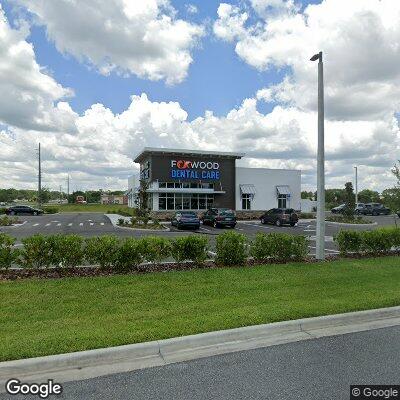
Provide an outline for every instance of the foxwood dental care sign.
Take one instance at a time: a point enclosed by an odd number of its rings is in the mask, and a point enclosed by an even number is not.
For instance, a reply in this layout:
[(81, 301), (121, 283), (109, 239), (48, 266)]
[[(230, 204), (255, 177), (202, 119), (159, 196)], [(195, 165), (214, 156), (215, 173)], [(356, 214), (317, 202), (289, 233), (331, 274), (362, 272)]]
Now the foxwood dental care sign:
[(217, 162), (196, 161), (178, 160), (171, 160), (171, 178), (178, 179), (188, 179), (199, 180), (203, 179), (212, 180), (219, 180), (220, 178), (219, 163)]

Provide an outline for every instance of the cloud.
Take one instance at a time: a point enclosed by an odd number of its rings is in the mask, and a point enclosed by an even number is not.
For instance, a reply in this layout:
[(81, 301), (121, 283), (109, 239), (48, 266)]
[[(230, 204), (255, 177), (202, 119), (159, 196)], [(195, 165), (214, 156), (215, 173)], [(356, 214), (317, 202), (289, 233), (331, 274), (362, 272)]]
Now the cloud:
[(73, 129), (71, 125), (72, 110), (63, 103), (54, 104), (62, 99), (73, 95), (73, 91), (57, 83), (36, 61), (33, 46), (25, 40), (29, 32), (24, 24), (20, 29), (11, 29), (0, 4), (0, 93), (0, 119), (3, 123), (22, 128), (46, 130)]
[(197, 6), (196, 6), (192, 4), (186, 4), (185, 9), (186, 7), (186, 11), (190, 14), (196, 14), (198, 13), (198, 9)]
[(310, 111), (316, 111), (315, 85), (316, 75), (316, 65), (308, 61), (310, 56), (323, 49), (325, 62), (326, 106), (326, 117), (333, 119), (353, 120), (366, 119), (373, 120), (399, 110), (400, 102), (400, 51), (400, 1), (393, 0), (324, 0), (319, 4), (309, 5), (303, 11), (292, 2), (279, 0), (250, 0), (247, 7), (239, 7), (221, 3), (218, 12), (218, 18), (213, 26), (216, 37), (233, 42), (238, 56), (251, 66), (259, 70), (289, 68), (290, 72), (283, 81), (278, 84), (267, 88), (268, 100), (283, 103)]
[(95, 66), (99, 72), (105, 75), (115, 72), (122, 74), (134, 74), (142, 78), (153, 80), (165, 80), (169, 84), (177, 84), (185, 79), (192, 60), (191, 51), (205, 31), (202, 26), (177, 18), (176, 13), (169, 0), (143, 0), (139, 1), (123, 0), (110, 0), (106, 1), (92, 0), (79, 1), (75, 0), (40, 0), (33, 2), (29, 0), (17, 0), (18, 4), (22, 5), (32, 13), (36, 22), (45, 26), (49, 39), (53, 41), (60, 52), (73, 55), (80, 61)]

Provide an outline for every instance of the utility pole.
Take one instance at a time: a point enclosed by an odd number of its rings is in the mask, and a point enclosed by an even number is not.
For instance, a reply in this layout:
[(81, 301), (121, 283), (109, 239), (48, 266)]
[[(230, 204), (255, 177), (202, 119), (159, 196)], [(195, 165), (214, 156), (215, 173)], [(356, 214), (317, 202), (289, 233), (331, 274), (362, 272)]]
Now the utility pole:
[(41, 182), (42, 178), (41, 174), (41, 145), (39, 142), (38, 153), (38, 204), (40, 207), (41, 203)]
[(323, 63), (322, 50), (309, 60), (314, 61), (319, 61), (318, 64), (318, 141), (317, 164), (317, 218), (316, 241), (316, 258), (319, 260), (325, 260), (325, 172), (324, 129), (324, 90), (323, 67)]
[(355, 202), (357, 206), (358, 203), (358, 167), (356, 166), (354, 167), (355, 171)]
[(62, 186), (60, 185), (59, 189), (60, 187), (60, 204), (62, 204), (62, 198), (63, 200), (62, 191)]
[(67, 176), (67, 203), (69, 203), (69, 173)]

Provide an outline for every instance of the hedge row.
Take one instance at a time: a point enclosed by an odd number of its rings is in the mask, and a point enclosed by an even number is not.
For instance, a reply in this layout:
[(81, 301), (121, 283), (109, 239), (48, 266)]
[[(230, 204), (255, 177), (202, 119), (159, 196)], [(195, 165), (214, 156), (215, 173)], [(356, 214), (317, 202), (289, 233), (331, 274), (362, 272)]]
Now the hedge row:
[(338, 246), (341, 254), (353, 253), (358, 254), (365, 253), (372, 254), (376, 254), (400, 248), (400, 228), (381, 228), (375, 230), (367, 231), (341, 230), (334, 238), (334, 240)]
[[(112, 235), (98, 237), (86, 238), (76, 235), (36, 235), (22, 240), (22, 249), (14, 248), (15, 239), (5, 234), (0, 234), (0, 268), (9, 268), (13, 265), (18, 265), (24, 268), (75, 267), (86, 263), (98, 265), (102, 268), (114, 268), (120, 270), (126, 270), (133, 269), (143, 262), (158, 263), (171, 257), (177, 262), (192, 261), (198, 264), (203, 263), (208, 256), (208, 241), (206, 236), (194, 235), (180, 237), (173, 240), (158, 236), (147, 236), (139, 239), (133, 238), (120, 239)], [(253, 242), (248, 242), (245, 235), (233, 231), (229, 231), (217, 236), (215, 262), (221, 265), (243, 265), (248, 256), (252, 256), (255, 260), (263, 262), (269, 260), (281, 262), (292, 260), (303, 260), (307, 255), (307, 242), (305, 237), (278, 233), (267, 234), (259, 233)]]

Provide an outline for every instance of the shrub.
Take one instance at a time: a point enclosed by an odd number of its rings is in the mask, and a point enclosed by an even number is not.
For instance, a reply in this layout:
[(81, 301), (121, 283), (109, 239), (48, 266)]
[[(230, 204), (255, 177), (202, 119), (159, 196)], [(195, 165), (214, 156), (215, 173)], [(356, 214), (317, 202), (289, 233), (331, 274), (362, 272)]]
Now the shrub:
[(231, 265), (239, 265), (244, 263), (246, 259), (247, 253), (247, 247), (246, 236), (233, 231), (229, 231), (224, 233), (217, 236), (216, 241), (216, 262), (219, 264), (228, 266)]
[(59, 212), (59, 209), (60, 208), (51, 206), (47, 206), (43, 208), (44, 212), (47, 214), (55, 214)]
[(148, 262), (160, 262), (170, 256), (171, 252), (171, 242), (167, 239), (162, 237), (152, 236), (148, 236), (139, 240), (139, 244), (140, 252), (144, 260)]
[(360, 253), (363, 240), (362, 236), (362, 232), (358, 231), (348, 230), (340, 230), (339, 233), (334, 236), (334, 240), (337, 244), (339, 248), (340, 254), (345, 254), (351, 252)]
[(0, 208), (0, 215), (3, 214), (5, 214), (6, 210), (5, 208)]
[(125, 219), (121, 218), (118, 218), (117, 225), (121, 226), (125, 225)]
[(5, 215), (6, 216), (0, 217), (0, 226), (10, 226), (19, 222), (17, 217), (9, 217)]
[(392, 244), (392, 238), (389, 230), (383, 229), (377, 229), (375, 230), (362, 232), (362, 250), (367, 253), (377, 253), (391, 250)]
[(6, 269), (11, 268), (12, 264), (16, 262), (19, 254), (19, 250), (13, 247), (15, 243), (16, 239), (10, 236), (0, 232), (0, 268), (4, 268)]
[(314, 214), (310, 212), (300, 212), (299, 215), (299, 219), (314, 219), (316, 218), (315, 214)]
[(181, 262), (186, 260), (190, 260), (199, 263), (203, 263), (207, 257), (208, 241), (206, 237), (202, 237), (197, 235), (189, 235), (191, 236), (180, 237), (172, 241), (171, 246), (171, 252), (172, 256), (177, 262)]
[(146, 215), (140, 218), (141, 222), (142, 221), (144, 225), (147, 225), (150, 219), (148, 215)]
[(54, 248), (53, 244), (54, 236), (46, 236), (39, 234), (22, 239), (23, 248), (20, 252), (20, 257), (19, 261), (20, 265), (26, 268), (35, 268), (50, 267), (53, 263), (53, 252)]
[(130, 222), (132, 226), (136, 225), (138, 221), (137, 222), (137, 217), (134, 217), (134, 216), (130, 218)]
[(138, 239), (132, 238), (127, 238), (122, 241), (118, 251), (115, 264), (117, 269), (122, 270), (128, 270), (132, 269), (140, 263), (142, 259), (140, 249), (140, 244)]
[(119, 242), (117, 237), (112, 235), (105, 235), (100, 237), (95, 237), (89, 238), (85, 240), (84, 257), (89, 263), (96, 264), (100, 265), (101, 268), (113, 267), (116, 263), (117, 255), (118, 257)]
[(76, 235), (55, 235), (49, 238), (51, 243), (53, 247), (52, 252), (52, 259), (51, 261), (53, 265), (61, 267), (75, 267), (82, 264), (84, 255), (83, 250), (83, 237)]
[(262, 233), (258, 233), (251, 246), (251, 255), (257, 260), (263, 261), (270, 259), (277, 261), (302, 260), (307, 256), (308, 252), (307, 241), (305, 237), (300, 235), (297, 236), (283, 233), (274, 233), (268, 234)]

